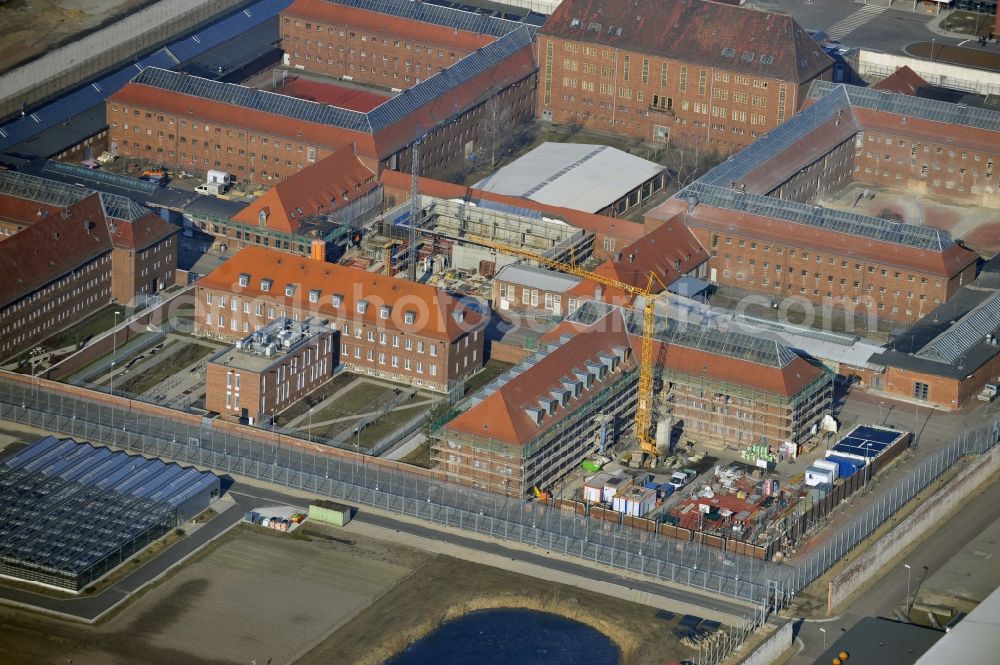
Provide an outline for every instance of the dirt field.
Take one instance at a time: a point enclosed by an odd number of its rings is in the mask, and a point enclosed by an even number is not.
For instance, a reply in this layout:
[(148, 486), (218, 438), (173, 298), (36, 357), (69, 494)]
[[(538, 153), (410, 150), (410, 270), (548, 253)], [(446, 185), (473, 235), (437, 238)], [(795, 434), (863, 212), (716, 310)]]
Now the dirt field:
[(471, 610), (495, 607), (527, 607), (561, 614), (593, 626), (613, 639), (618, 645), (623, 655), (622, 665), (659, 665), (672, 659), (690, 658), (693, 653), (672, 638), (672, 631), (680, 617), (667, 620), (658, 617), (656, 609), (591, 592), (445, 556), (439, 556), (427, 562), (424, 566), (297, 661), (295, 665), (329, 665), (333, 663), (379, 664), (414, 640), (427, 634), (443, 621)]
[(309, 542), (276, 533), (243, 527), (97, 628), (74, 625), (0, 607), (0, 662), (12, 665), (66, 664), (83, 665), (169, 664), (204, 665), (228, 663), (287, 663), (395, 584), (426, 560), (427, 554), (351, 535), (350, 541), (315, 538)]
[(0, 74), (33, 59), (58, 46), (72, 41), (112, 21), (153, 2), (153, 0), (56, 0), (45, 2), (34, 0), (12, 0), (0, 3), (0, 25), (4, 25), (4, 39), (0, 44)]

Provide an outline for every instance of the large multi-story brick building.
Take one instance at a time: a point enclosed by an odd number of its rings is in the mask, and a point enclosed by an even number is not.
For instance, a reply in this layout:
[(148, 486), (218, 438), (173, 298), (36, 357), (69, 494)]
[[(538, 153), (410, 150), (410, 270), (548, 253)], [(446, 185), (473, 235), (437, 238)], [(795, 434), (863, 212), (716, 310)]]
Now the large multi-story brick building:
[[(977, 255), (955, 242), (947, 231), (813, 205), (815, 198), (836, 192), (853, 182), (868, 182), (975, 204), (995, 204), (998, 196), (992, 156), (1000, 144), (999, 113), (896, 94), (819, 81), (810, 91), (810, 103), (793, 120), (769, 133), (750, 148), (736, 154), (646, 216), (649, 228), (669, 219), (683, 219), (709, 253), (709, 278), (715, 283), (779, 299), (790, 297), (845, 311), (869, 320), (917, 321), (975, 278)], [(927, 174), (936, 172), (955, 181), (940, 181)]]
[(280, 319), (245, 337), (232, 348), (223, 349), (207, 360), (205, 409), (221, 414), (222, 418), (252, 425), (274, 420), (274, 416), (330, 379), (337, 364), (337, 335), (329, 327), (313, 322), (291, 322)]
[(25, 228), (0, 244), (0, 271), (5, 277), (0, 286), (0, 358), (7, 358), (84, 319), (114, 301), (131, 305), (137, 295), (151, 295), (174, 283), (177, 249), (175, 236), (180, 230), (129, 199), (13, 172), (0, 172), (0, 208), (6, 218), (19, 218)]
[[(537, 69), (533, 58), (533, 27), (505, 22), (514, 28), (458, 59), (451, 66), (420, 81), (365, 113), (233, 84), (224, 83), (152, 67), (146, 69), (106, 101), (110, 152), (151, 163), (203, 173), (213, 168), (231, 172), (238, 181), (256, 184), (279, 181), (325, 158), (341, 147), (351, 145), (364, 166), (377, 173), (385, 168), (409, 170), (412, 144), (421, 138), (420, 171), (440, 175), (464, 163), (490, 137), (532, 117)], [(373, 14), (393, 24), (410, 21), (418, 29), (431, 28), (431, 23), (400, 18), (389, 11)], [(396, 6), (380, 2), (364, 15)], [(447, 10), (465, 16), (476, 15)]]
[(247, 247), (197, 282), (195, 327), (200, 334), (236, 341), (278, 320), (304, 321), (310, 319), (326, 319), (339, 335), (338, 363), (350, 370), (443, 392), (483, 367), (486, 319), (442, 290), (357, 269), (304, 258), (261, 247)]
[[(548, 343), (533, 356), (475, 394), (465, 409), (433, 435), (432, 461), (451, 481), (517, 496), (529, 496), (534, 486), (549, 488), (602, 444), (613, 444), (625, 438), (634, 425), (638, 380), (635, 354), (641, 341), (642, 317), (605, 303), (587, 302), (543, 338)], [(798, 444), (810, 438), (813, 428), (832, 408), (833, 375), (774, 341), (688, 323), (660, 321), (654, 341), (654, 356), (663, 360), (663, 385), (654, 385), (662, 431), (657, 435), (665, 451), (673, 429), (686, 439), (717, 448), (765, 443), (775, 451), (787, 442)]]
[(520, 23), (426, 3), (403, 0), (295, 0), (280, 16), (281, 43), (286, 65), (316, 73), (349, 78), (355, 81), (389, 88), (406, 89), (453, 65), (467, 55), (518, 28)]
[(539, 74), (537, 117), (562, 124), (579, 124), (592, 129), (662, 143), (676, 143), (726, 154), (747, 145), (789, 119), (802, 105), (811, 80), (832, 78), (834, 62), (791, 17), (711, 2), (676, 0), (564, 0), (546, 22), (537, 39)]

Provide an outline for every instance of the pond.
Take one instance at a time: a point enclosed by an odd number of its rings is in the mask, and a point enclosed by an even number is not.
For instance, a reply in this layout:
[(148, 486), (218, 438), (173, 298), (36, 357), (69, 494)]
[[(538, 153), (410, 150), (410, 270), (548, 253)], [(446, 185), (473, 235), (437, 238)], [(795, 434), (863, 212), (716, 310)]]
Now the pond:
[(386, 665), (423, 665), (427, 663), (438, 665), (501, 665), (539, 663), (550, 665), (578, 665), (582, 662), (592, 665), (616, 665), (619, 661), (619, 649), (608, 637), (588, 625), (554, 614), (532, 610), (505, 608), (476, 611), (444, 623), (434, 632), (413, 644), (404, 651), (386, 662)]

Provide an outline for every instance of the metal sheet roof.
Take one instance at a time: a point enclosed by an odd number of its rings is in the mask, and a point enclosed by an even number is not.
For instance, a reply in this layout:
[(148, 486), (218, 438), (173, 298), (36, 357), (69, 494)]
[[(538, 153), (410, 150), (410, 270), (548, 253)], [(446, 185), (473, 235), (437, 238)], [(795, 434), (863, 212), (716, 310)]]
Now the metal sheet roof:
[(559, 292), (565, 292), (579, 284), (582, 280), (576, 277), (558, 272), (530, 266), (515, 265), (511, 264), (503, 267), (495, 277), (497, 281), (540, 289), (544, 291)]
[(519, 196), (546, 204), (597, 213), (666, 169), (660, 165), (608, 146), (546, 142), (473, 186), (474, 188), (506, 195)]

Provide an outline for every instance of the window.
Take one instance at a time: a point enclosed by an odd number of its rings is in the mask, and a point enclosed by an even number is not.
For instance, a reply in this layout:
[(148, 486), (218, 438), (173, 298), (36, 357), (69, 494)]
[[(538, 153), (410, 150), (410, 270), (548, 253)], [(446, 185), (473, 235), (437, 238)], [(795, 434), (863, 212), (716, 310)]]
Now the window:
[(295, 289), (295, 285), (289, 284), (285, 286), (285, 296), (289, 297), (294, 295)]
[(925, 401), (928, 399), (929, 389), (929, 384), (922, 382), (914, 382), (913, 397), (918, 400)]
[(405, 311), (404, 314), (404, 323), (409, 324), (413, 324), (415, 321), (415, 312), (411, 311)]
[(380, 319), (385, 320), (389, 319), (391, 308), (387, 306), (381, 306), (379, 312)]
[(365, 300), (359, 300), (357, 303), (356, 312), (362, 314), (366, 313), (368, 304)]
[(262, 279), (261, 281), (260, 288), (262, 292), (269, 292), (274, 280), (269, 279)]
[(239, 286), (244, 287), (248, 286), (250, 277), (250, 275), (246, 273), (239, 274)]
[(309, 302), (315, 303), (319, 301), (320, 294), (320, 290), (316, 289), (309, 290)]
[(342, 294), (333, 294), (331, 297), (331, 306), (338, 308), (342, 306), (343, 298)]

